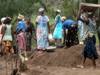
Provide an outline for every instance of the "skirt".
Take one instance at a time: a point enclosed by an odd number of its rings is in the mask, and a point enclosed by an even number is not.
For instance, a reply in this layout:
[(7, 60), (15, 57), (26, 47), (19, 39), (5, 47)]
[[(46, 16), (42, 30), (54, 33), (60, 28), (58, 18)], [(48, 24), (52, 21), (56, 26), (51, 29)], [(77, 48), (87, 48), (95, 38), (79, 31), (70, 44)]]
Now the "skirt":
[(25, 33), (23, 32), (19, 32), (21, 33), (17, 34), (17, 40), (18, 50), (26, 50), (26, 44)]
[(85, 44), (86, 42), (84, 49), (83, 54), (85, 58), (96, 59), (98, 58), (98, 54), (96, 49), (95, 42), (96, 38), (95, 40), (95, 36), (91, 37), (90, 37), (86, 40)]

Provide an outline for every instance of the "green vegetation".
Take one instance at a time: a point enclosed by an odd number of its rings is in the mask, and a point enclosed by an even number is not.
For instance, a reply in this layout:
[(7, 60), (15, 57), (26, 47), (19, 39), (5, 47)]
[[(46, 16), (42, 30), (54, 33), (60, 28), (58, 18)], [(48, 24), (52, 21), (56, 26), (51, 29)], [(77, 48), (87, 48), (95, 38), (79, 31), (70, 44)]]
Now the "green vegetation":
[(80, 1), (81, 2), (96, 3), (100, 2), (98, 1), (100, 0), (0, 0), (0, 17), (7, 16), (12, 16), (12, 17), (19, 14), (19, 13), (23, 14), (27, 16), (30, 16), (34, 14), (37, 15), (38, 8), (43, 7), (44, 7), (47, 13), (48, 14), (50, 14), (48, 15), (54, 17), (55, 15), (54, 13), (56, 9), (61, 9), (62, 11), (62, 15), (67, 15), (65, 16), (70, 15), (76, 16), (78, 11)]
[[(11, 16), (13, 19), (12, 24), (15, 25), (16, 25), (16, 19), (19, 13), (25, 15), (27, 17), (31, 17), (32, 19), (32, 21), (35, 25), (35, 20), (38, 10), (40, 7), (44, 7), (46, 11), (46, 14), (49, 16), (50, 20), (50, 25), (53, 25), (54, 23), (55, 11), (56, 9), (60, 9), (62, 12), (62, 17), (63, 15), (67, 16), (71, 16), (70, 15), (74, 17), (75, 17), (79, 14), (76, 13), (78, 13), (79, 5), (81, 2), (92, 3), (100, 3), (100, 0), (0, 0), (0, 18), (6, 16)], [(99, 11), (98, 13), (100, 14)]]

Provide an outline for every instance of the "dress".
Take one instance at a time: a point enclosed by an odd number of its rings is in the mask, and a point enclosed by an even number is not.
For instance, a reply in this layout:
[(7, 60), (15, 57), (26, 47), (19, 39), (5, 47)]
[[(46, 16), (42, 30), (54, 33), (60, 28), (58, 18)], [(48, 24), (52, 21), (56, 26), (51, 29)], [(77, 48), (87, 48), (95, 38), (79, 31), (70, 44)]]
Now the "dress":
[(84, 24), (80, 19), (78, 22), (78, 32), (79, 36), (78, 34), (79, 40), (79, 42), (82, 42), (83, 40), (83, 34), (84, 36), (83, 32), (85, 32), (83, 30), (84, 26), (83, 28)]
[(48, 28), (47, 23), (49, 22), (49, 18), (45, 15), (43, 16), (39, 15), (38, 17), (37, 15), (36, 22), (38, 23), (36, 32), (37, 42), (37, 49), (45, 49), (49, 46), (48, 39)]
[(3, 43), (4, 49), (5, 51), (3, 52), (8, 53), (10, 52), (11, 54), (12, 50), (12, 40), (13, 42), (12, 33), (12, 28), (11, 30), (12, 26), (10, 23), (10, 25), (6, 24), (5, 27), (6, 30), (5, 31), (3, 38)]
[(19, 21), (16, 28), (17, 36), (17, 44), (19, 52), (21, 50), (26, 50), (26, 31), (25, 33), (26, 29), (26, 25), (24, 21)]
[(61, 16), (59, 15), (57, 15), (55, 19), (55, 26), (56, 24), (53, 34), (53, 38), (56, 39), (62, 39), (63, 37), (62, 30), (63, 32), (62, 26), (63, 24), (62, 23)]
[(17, 38), (18, 50), (26, 50), (26, 44), (25, 33), (21, 31), (17, 36)]
[(95, 36), (91, 37), (86, 38), (85, 42), (85, 46), (84, 49), (83, 54), (85, 58), (96, 59), (98, 58), (98, 56), (95, 45), (96, 41), (96, 40)]
[(79, 42), (83, 42), (85, 40), (86, 36), (86, 34), (89, 30), (89, 28), (87, 24), (81, 20), (79, 20), (78, 23), (78, 32), (79, 36), (78, 34)]
[(11, 32), (12, 25), (6, 25), (6, 28), (5, 33), (3, 39), (3, 41), (12, 41), (12, 30)]

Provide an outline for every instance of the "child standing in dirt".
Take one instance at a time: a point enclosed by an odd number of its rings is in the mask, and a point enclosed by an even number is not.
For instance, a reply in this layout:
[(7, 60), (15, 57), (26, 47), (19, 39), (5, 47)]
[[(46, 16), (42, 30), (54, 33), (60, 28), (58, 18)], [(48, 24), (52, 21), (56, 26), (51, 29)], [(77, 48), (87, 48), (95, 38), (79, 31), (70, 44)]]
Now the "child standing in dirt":
[(84, 43), (85, 43), (84, 49), (82, 55), (83, 53), (83, 62), (82, 60), (83, 64), (82, 62), (83, 65), (78, 67), (83, 68), (84, 68), (85, 62), (87, 57), (88, 58), (92, 61), (92, 63), (94, 68), (96, 68), (96, 59), (98, 58), (98, 54), (97, 53), (95, 43), (96, 45), (96, 39), (94, 35), (92, 34), (94, 33), (89, 32), (88, 31), (87, 36)]
[(4, 52), (6, 54), (13, 53), (12, 43), (13, 41), (12, 28), (11, 22), (11, 18), (9, 17), (7, 17), (4, 22), (5, 26), (3, 28), (3, 36), (2, 41), (3, 39)]

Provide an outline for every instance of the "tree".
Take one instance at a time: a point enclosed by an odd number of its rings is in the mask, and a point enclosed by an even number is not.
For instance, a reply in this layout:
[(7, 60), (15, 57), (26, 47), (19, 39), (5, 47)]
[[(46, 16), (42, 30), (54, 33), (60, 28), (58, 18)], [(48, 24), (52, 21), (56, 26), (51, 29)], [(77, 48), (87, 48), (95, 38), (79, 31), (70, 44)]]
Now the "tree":
[(31, 9), (35, 8), (33, 6), (34, 3), (33, 2), (35, 1), (31, 0), (0, 0), (0, 15), (1, 13), (0, 17), (7, 16), (13, 16), (19, 14), (17, 13), (21, 13), (27, 15), (28, 13), (28, 15), (32, 14), (34, 10)]

